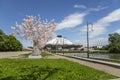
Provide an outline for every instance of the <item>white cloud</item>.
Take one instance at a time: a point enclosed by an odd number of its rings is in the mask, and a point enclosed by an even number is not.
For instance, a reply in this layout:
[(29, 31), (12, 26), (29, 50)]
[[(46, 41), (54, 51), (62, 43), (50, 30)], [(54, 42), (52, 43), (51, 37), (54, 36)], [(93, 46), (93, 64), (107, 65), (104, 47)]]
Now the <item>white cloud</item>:
[(84, 5), (74, 5), (74, 8), (86, 9), (87, 7)]
[(81, 24), (82, 24), (82, 23), (84, 19), (84, 15), (85, 17), (86, 13), (75, 13), (73, 14), (72, 14), (64, 18), (61, 22), (62, 23), (59, 23), (56, 29), (56, 30), (60, 30), (66, 28), (72, 28), (77, 26)]
[(120, 34), (120, 29), (116, 30), (115, 32)]
[[(95, 46), (102, 45), (100, 46), (104, 45), (107, 45), (108, 43), (108, 39), (106, 38), (95, 38), (97, 39), (93, 39), (89, 40), (89, 45), (91, 46)], [(76, 40), (75, 43), (78, 44), (83, 45), (85, 48), (87, 45), (87, 41), (85, 40)]]
[(88, 8), (87, 12), (88, 10), (88, 12), (93, 11), (100, 11), (108, 8), (108, 6), (98, 6), (94, 8)]
[[(60, 30), (66, 28), (72, 28), (77, 26), (83, 23), (84, 17), (88, 14), (90, 13), (88, 12), (94, 11), (98, 11), (108, 8), (106, 7), (97, 6), (96, 8), (89, 8), (85, 11), (82, 13), (74, 13), (70, 15), (69, 15), (62, 20), (58, 25), (56, 29), (56, 30)], [(85, 8), (83, 9), (88, 8), (86, 6), (82, 5), (74, 5), (75, 8)]]
[(88, 6), (82, 5), (74, 5), (74, 8), (85, 9), (87, 9), (86, 12), (94, 11), (98, 11), (103, 10), (108, 8), (108, 6), (103, 6), (97, 5), (99, 6), (92, 8), (94, 7), (88, 8), (86, 7)]
[[(106, 16), (97, 21), (93, 26), (94, 26), (94, 31), (90, 33), (90, 37), (95, 37), (105, 33), (107, 30), (107, 26), (111, 25), (109, 24), (116, 21), (119, 21), (120, 19), (120, 8), (118, 9), (117, 9), (112, 12)], [(83, 26), (81, 30), (83, 33), (85, 31), (86, 27), (87, 26)]]

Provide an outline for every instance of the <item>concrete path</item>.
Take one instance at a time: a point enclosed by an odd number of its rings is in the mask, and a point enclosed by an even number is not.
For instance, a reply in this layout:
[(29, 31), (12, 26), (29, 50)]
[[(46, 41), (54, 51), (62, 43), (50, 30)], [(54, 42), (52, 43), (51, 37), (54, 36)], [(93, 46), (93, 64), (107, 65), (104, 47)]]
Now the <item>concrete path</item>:
[[(57, 59), (60, 58), (68, 59), (68, 60), (76, 62), (86, 66), (88, 66), (98, 70), (103, 71), (110, 74), (120, 77), (120, 69), (109, 66), (102, 64), (90, 62), (82, 60), (74, 59), (75, 58), (70, 58), (58, 55), (54, 55), (56, 56), (51, 56), (47, 58)], [(118, 80), (120, 80), (119, 78)]]
[(24, 54), (32, 52), (30, 51), (20, 51), (16, 52), (0, 52), (0, 58), (18, 58), (20, 54)]

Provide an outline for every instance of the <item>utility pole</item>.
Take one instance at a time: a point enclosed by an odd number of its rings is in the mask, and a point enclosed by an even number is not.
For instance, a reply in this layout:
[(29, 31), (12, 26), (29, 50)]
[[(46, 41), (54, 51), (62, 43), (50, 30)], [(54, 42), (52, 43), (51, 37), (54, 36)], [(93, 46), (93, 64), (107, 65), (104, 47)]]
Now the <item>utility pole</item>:
[(58, 35), (56, 39), (56, 55), (58, 51), (58, 48), (59, 38), (63, 37), (60, 35)]
[(64, 53), (64, 36), (63, 38), (63, 55)]
[(55, 39), (57, 40), (56, 43), (56, 55), (57, 53), (58, 46), (57, 48), (58, 40), (57, 38), (58, 38), (58, 37)]
[(93, 26), (93, 24), (89, 23), (87, 21), (87, 58), (89, 58), (89, 24), (91, 24), (92, 28)]
[(87, 58), (89, 58), (89, 29), (88, 25), (89, 25), (87, 21)]

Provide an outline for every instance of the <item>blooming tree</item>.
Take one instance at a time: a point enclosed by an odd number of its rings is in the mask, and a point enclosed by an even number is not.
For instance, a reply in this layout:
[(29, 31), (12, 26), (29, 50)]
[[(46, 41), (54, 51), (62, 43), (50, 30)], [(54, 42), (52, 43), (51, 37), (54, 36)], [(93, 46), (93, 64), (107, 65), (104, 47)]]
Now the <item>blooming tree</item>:
[(15, 31), (12, 33), (14, 36), (18, 34), (22, 37), (21, 38), (25, 39), (30, 40), (30, 41), (33, 45), (33, 54), (31, 55), (35, 56), (38, 56), (40, 53), (40, 49), (42, 49), (45, 45), (48, 40), (52, 38), (53, 38), (54, 34), (55, 26), (56, 28), (56, 23), (52, 20), (48, 22), (47, 20), (43, 21), (41, 21), (39, 15), (38, 18), (31, 16), (27, 16), (27, 18), (22, 21), (24, 22), (20, 25), (16, 23), (16, 26), (15, 27), (11, 27), (12, 31), (13, 30)]

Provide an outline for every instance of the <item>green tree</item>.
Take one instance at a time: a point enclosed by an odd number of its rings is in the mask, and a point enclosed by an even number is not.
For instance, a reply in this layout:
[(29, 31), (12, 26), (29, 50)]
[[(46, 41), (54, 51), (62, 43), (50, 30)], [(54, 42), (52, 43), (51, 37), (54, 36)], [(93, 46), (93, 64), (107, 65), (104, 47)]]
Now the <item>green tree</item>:
[(0, 42), (1, 42), (5, 41), (6, 37), (5, 33), (0, 29)]
[(21, 51), (22, 49), (22, 43), (21, 45), (20, 41), (17, 40), (14, 36), (10, 35), (7, 37), (7, 40), (5, 42), (6, 47), (7, 45), (6, 50), (9, 51)]
[(4, 35), (5, 37), (5, 33), (0, 29), (0, 35)]
[(6, 37), (5, 33), (1, 30), (0, 31), (0, 51), (5, 51), (5, 43)]
[(109, 45), (106, 45), (102, 47), (101, 50), (109, 50)]
[(117, 33), (113, 33), (115, 34), (109, 34), (109, 52), (112, 53), (120, 53), (120, 35)]
[(22, 45), (20, 42), (21, 41), (18, 41), (15, 37), (11, 35), (6, 35), (1, 29), (0, 31), (0, 51), (21, 51), (23, 46)]

